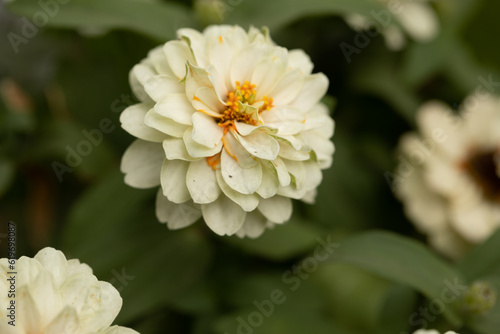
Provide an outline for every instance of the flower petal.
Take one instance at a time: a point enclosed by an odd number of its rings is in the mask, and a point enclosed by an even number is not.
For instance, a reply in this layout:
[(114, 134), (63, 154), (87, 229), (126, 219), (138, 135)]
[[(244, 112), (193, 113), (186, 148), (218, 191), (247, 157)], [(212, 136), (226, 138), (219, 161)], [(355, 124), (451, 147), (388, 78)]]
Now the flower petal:
[(256, 160), (247, 152), (239, 141), (235, 137), (232, 132), (229, 132), (224, 135), (222, 139), (225, 151), (238, 162), (239, 165), (243, 168), (249, 168), (257, 164)]
[(198, 205), (194, 204), (191, 200), (184, 203), (178, 204), (169, 201), (163, 194), (161, 189), (159, 189), (156, 199), (156, 215), (159, 221), (167, 224), (168, 228), (174, 230), (184, 228), (196, 222), (202, 215), (202, 213)]
[(307, 111), (313, 107), (326, 93), (328, 86), (329, 82), (327, 77), (322, 73), (318, 73), (305, 77), (304, 81), (304, 85), (302, 89), (298, 95), (295, 99), (290, 105), (305, 111)]
[(277, 156), (280, 151), (280, 146), (276, 140), (266, 132), (262, 130), (257, 130), (246, 136), (241, 136), (235, 131), (234, 134), (237, 139), (248, 152), (252, 155), (265, 160), (274, 160)]
[(216, 146), (210, 147), (210, 148), (204, 145), (199, 144), (198, 142), (194, 141), (193, 136), (193, 128), (187, 128), (183, 135), (183, 139), (187, 150), (190, 156), (197, 158), (206, 157), (210, 157), (220, 152), (222, 148), (222, 141), (219, 141)]
[(267, 161), (262, 163), (262, 170), (263, 172), (261, 185), (259, 187), (256, 192), (263, 198), (269, 198), (275, 195), (280, 184), (278, 178), (276, 169), (272, 162)]
[(260, 236), (265, 231), (267, 223), (267, 219), (263, 215), (258, 212), (251, 212), (247, 214), (244, 223), (240, 229), (236, 233), (237, 236), (241, 238), (246, 237), (252, 238), (256, 238)]
[(222, 194), (215, 202), (201, 205), (203, 217), (208, 227), (218, 235), (233, 235), (239, 230), (245, 221), (246, 213), (241, 207)]
[(205, 204), (213, 202), (219, 197), (221, 190), (217, 182), (215, 170), (210, 167), (205, 159), (203, 159), (191, 163), (187, 172), (186, 181), (189, 192), (194, 202), (200, 204)]
[(249, 168), (243, 168), (223, 149), (221, 157), (221, 171), (225, 182), (233, 189), (243, 194), (253, 194), (259, 187), (262, 181), (262, 166), (258, 163)]
[(216, 172), (216, 176), (218, 184), (224, 194), (230, 199), (234, 202), (238, 204), (243, 210), (249, 212), (255, 210), (258, 205), (259, 201), (259, 197), (254, 194), (248, 195), (240, 193), (228, 186), (224, 179), (219, 168)]
[(158, 142), (162, 142), (166, 138), (165, 134), (153, 129), (145, 124), (145, 118), (147, 113), (152, 107), (148, 104), (144, 103), (141, 103), (130, 106), (123, 111), (120, 116), (121, 127), (134, 136), (147, 141)]
[(163, 194), (172, 202), (179, 204), (188, 201), (191, 197), (188, 190), (186, 183), (186, 177), (188, 168), (190, 163), (185, 161), (179, 160), (169, 160), (165, 159), (161, 171), (161, 185), (163, 190)]
[(186, 161), (194, 161), (200, 158), (195, 158), (190, 155), (187, 150), (183, 139), (174, 138), (170, 138), (163, 141), (163, 148), (166, 155), (167, 159), (172, 160), (180, 159)]
[(173, 93), (184, 93), (185, 90), (184, 85), (182, 85), (176, 77), (164, 75), (157, 75), (150, 77), (147, 81), (143, 82), (144, 90), (153, 100), (157, 102), (161, 100), (166, 94)]
[(160, 172), (162, 163), (165, 158), (165, 154), (160, 144), (144, 141), (139, 139), (133, 142), (127, 149), (123, 155), (120, 168), (123, 173), (125, 173), (125, 183), (136, 188), (149, 188), (157, 186), (160, 184)]
[(310, 58), (303, 50), (299, 49), (293, 49), (295, 50), (290, 50), (288, 53), (288, 66), (291, 68), (297, 68), (297, 67), (301, 70), (302, 74), (306, 75), (311, 74), (313, 68), (313, 64), (310, 59)]
[(45, 329), (43, 333), (48, 334), (74, 333), (76, 333), (79, 329), (79, 323), (78, 316), (75, 309), (70, 306), (66, 306), (50, 323)]
[(178, 123), (171, 119), (160, 115), (153, 109), (150, 109), (146, 114), (144, 120), (144, 124), (148, 127), (152, 128), (151, 130), (155, 131), (159, 131), (163, 133), (163, 140), (166, 139), (167, 135), (179, 138), (183, 136), (184, 131), (187, 129), (187, 125), (182, 124)]
[(192, 135), (192, 139), (196, 142), (206, 147), (211, 148), (218, 146), (221, 142), (223, 134), (223, 129), (219, 126), (218, 126), (213, 117), (204, 114), (200, 112), (195, 112), (192, 117), (193, 128)]
[(211, 88), (205, 87), (201, 87), (196, 90), (196, 94), (193, 96), (192, 103), (193, 107), (198, 111), (213, 117), (222, 117), (221, 113), (224, 109), (224, 105), (218, 98), (215, 91)]
[(205, 67), (209, 65), (206, 49), (206, 42), (204, 37), (201, 33), (196, 30), (188, 28), (182, 28), (177, 31), (178, 37), (184, 37), (189, 39), (189, 46), (194, 56), (196, 64), (201, 67)]
[(289, 220), (292, 214), (292, 208), (293, 210), (291, 199), (286, 197), (280, 196), (276, 196), (266, 199), (261, 199), (259, 203), (258, 210), (269, 220), (274, 223), (280, 224), (285, 222)]
[(186, 43), (182, 41), (174, 40), (166, 43), (164, 47), (164, 51), (168, 62), (173, 72), (178, 79), (181, 80), (186, 76), (186, 62), (194, 62), (193, 56), (189, 47)]
[(269, 95), (273, 98), (273, 105), (278, 106), (282, 105), (286, 105), (292, 102), (297, 97), (301, 90), (304, 84), (304, 81), (300, 69), (296, 68), (284, 74), (273, 89)]
[(191, 116), (195, 110), (187, 99), (185, 94), (174, 93), (167, 95), (155, 105), (154, 110), (160, 115), (169, 118), (178, 123), (187, 125), (191, 125)]

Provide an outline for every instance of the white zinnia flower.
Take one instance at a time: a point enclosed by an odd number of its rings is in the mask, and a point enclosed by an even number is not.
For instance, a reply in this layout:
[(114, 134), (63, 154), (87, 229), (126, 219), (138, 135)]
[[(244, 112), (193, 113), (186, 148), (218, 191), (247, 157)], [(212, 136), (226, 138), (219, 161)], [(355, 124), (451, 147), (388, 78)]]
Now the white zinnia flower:
[[(10, 283), (7, 279), (11, 277), (8, 259), (4, 258), (0, 259), (1, 276), (0, 285), (0, 309), (0, 333), (6, 334), (138, 334), (134, 330), (122, 327), (110, 326), (122, 307), (122, 300), (117, 290), (109, 283), (97, 280), (89, 266), (81, 263), (77, 259), (67, 260), (62, 252), (48, 247), (38, 252), (34, 258), (22, 257), (15, 263), (15, 298), (9, 298)], [(7, 324), (14, 319), (7, 317), (7, 309), (11, 304), (11, 300), (15, 300), (15, 326)]]
[(387, 45), (390, 49), (397, 50), (403, 48), (406, 43), (406, 39), (403, 33), (396, 23), (397, 20), (410, 37), (418, 41), (425, 42), (433, 39), (437, 34), (439, 30), (439, 20), (432, 6), (428, 4), (429, 0), (409, 0), (399, 1), (395, 3), (391, 0), (372, 0), (387, 5), (387, 9), (374, 14), (373, 17), (367, 17), (354, 13), (350, 14), (345, 17), (346, 22), (355, 30), (360, 31), (373, 28), (373, 24), (381, 28), (381, 32), (385, 39)]
[(465, 100), (461, 115), (455, 115), (445, 104), (438, 102), (430, 102), (423, 106), (416, 116), (421, 134), (408, 134), (402, 137), (400, 147), (406, 157), (401, 156), (395, 183), (395, 190), (404, 203), (407, 215), (423, 233), (428, 234), (431, 244), (441, 252), (455, 258), (459, 256), (472, 245), (482, 242), (496, 230), (500, 224), (500, 177), (497, 172), (499, 167), (498, 155), (500, 151), (500, 99), (496, 97), (472, 96)]
[(124, 153), (121, 169), (126, 174), (125, 182), (133, 187), (146, 188), (162, 185), (157, 197), (157, 218), (171, 229), (184, 228), (202, 216), (209, 227), (219, 235), (259, 236), (267, 226), (285, 222), (290, 218), (292, 211), (291, 198), (312, 202), (322, 178), (321, 170), (331, 165), (334, 148), (329, 138), (333, 135), (333, 120), (329, 117), (327, 107), (319, 102), (327, 90), (328, 81), (324, 74), (311, 74), (313, 66), (308, 56), (301, 50), (290, 50), (274, 45), (267, 33), (251, 27), (248, 33), (238, 26), (210, 26), (203, 33), (190, 29), (178, 30), (179, 38), (151, 51), (146, 59), (132, 69), (130, 79), (135, 94), (142, 102), (125, 109), (120, 118), (123, 128), (138, 138)]
[[(440, 334), (439, 331), (435, 330), (428, 330), (420, 329), (416, 331), (412, 334)], [(459, 334), (453, 331), (447, 331), (447, 332), (443, 334)]]

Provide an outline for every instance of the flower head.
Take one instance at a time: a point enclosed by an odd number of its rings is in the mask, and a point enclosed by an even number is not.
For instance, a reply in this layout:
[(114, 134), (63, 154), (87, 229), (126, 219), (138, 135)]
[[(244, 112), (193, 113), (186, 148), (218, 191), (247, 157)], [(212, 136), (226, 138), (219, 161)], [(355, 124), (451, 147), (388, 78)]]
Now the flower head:
[(157, 198), (157, 218), (174, 230), (191, 224), (202, 216), (209, 227), (218, 234), (257, 237), (267, 227), (287, 221), (292, 213), (291, 198), (312, 202), (322, 178), (321, 170), (331, 165), (334, 148), (330, 138), (333, 134), (333, 122), (325, 105), (319, 102), (327, 90), (328, 80), (323, 74), (311, 74), (313, 65), (306, 54), (300, 50), (288, 50), (273, 44), (267, 32), (252, 28), (247, 32), (236, 26), (210, 26), (203, 33), (190, 29), (178, 30), (179, 40), (171, 41), (151, 51), (146, 59), (132, 69), (130, 79), (135, 94), (142, 102), (126, 109), (121, 116), (122, 127), (138, 139), (125, 152), (122, 163), (126, 183), (136, 188), (146, 188), (161, 185)]
[[(36, 254), (34, 258), (22, 257), (16, 262), (15, 293), (15, 299), (10, 298), (7, 292), (10, 288), (10, 273), (8, 259), (4, 258), (0, 259), (0, 267), (2, 271), (2, 278), (0, 284), (1, 295), (0, 302), (1, 309), (5, 310), (9, 307), (11, 300), (15, 300), (16, 313), (14, 319), (6, 317), (6, 312), (0, 312), (0, 332), (6, 334), (27, 334), (31, 333), (50, 334), (138, 334), (134, 330), (122, 327), (110, 326), (121, 309), (122, 300), (117, 290), (109, 283), (97, 280), (89, 266), (81, 263), (77, 259), (67, 260), (62, 252), (51, 248), (44, 248)], [(15, 327), (7, 323), (15, 319)]]
[(500, 226), (500, 177), (498, 173), (499, 163), (497, 156), (500, 151), (500, 99), (496, 97), (472, 96), (465, 100), (460, 116), (456, 114), (441, 102), (429, 102), (420, 109), (417, 116), (420, 134), (411, 133), (402, 137), (400, 147), (405, 157), (401, 156), (395, 185), (397, 194), (404, 202), (407, 214), (420, 230), (429, 235), (430, 243), (437, 249), (451, 257), (458, 257), (472, 245), (481, 242)]
[(388, 0), (372, 0), (387, 6), (387, 8), (378, 12), (372, 12), (373, 17), (367, 17), (354, 13), (346, 16), (346, 22), (354, 29), (359, 31), (376, 28), (381, 29), (381, 32), (385, 39), (387, 46), (391, 49), (398, 50), (404, 47), (406, 43), (406, 39), (404, 34), (395, 22), (397, 20), (406, 33), (412, 38), (417, 41), (425, 42), (433, 39), (437, 34), (439, 30), (439, 20), (432, 6), (428, 4), (429, 0), (408, 0), (397, 2), (397, 5)]

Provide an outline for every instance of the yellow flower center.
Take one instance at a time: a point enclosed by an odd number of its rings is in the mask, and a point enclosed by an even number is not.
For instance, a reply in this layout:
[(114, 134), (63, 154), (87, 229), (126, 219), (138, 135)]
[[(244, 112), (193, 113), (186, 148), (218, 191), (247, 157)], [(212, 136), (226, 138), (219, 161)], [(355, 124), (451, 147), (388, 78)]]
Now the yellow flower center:
[(236, 81), (236, 89), (227, 93), (226, 109), (224, 111), (222, 117), (217, 120), (219, 126), (227, 128), (228, 126), (233, 125), (235, 121), (247, 123), (245, 124), (257, 125), (259, 121), (258, 116), (259, 113), (265, 110), (270, 110), (273, 106), (273, 99), (266, 96), (263, 96), (261, 100), (256, 100), (256, 85), (246, 81), (242, 84), (238, 81)]

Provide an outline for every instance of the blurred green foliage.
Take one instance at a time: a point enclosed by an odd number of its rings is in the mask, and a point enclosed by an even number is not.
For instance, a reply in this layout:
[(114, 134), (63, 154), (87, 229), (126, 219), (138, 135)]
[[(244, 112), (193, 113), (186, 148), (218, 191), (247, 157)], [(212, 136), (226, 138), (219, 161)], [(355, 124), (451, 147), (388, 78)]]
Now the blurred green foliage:
[[(460, 295), (430, 320), (415, 312), (441, 298), (446, 280), (464, 285), (485, 279), (498, 291), (500, 277), (499, 232), (455, 265), (433, 253), (403, 214), (401, 205), (394, 198), (383, 174), (393, 169), (396, 161), (393, 152), (400, 135), (413, 127), (416, 108), (425, 100), (437, 98), (458, 105), (479, 79), (500, 73), (499, 55), (493, 38), (500, 34), (497, 16), (500, 4), (484, 0), (433, 0), (442, 27), (436, 40), (423, 44), (412, 41), (400, 52), (389, 51), (379, 35), (348, 62), (339, 46), (343, 42), (352, 43), (357, 34), (343, 21), (343, 15), (354, 12), (366, 15), (384, 9), (380, 3), (367, 0), (208, 0), (192, 1), (72, 0), (58, 6), (42, 28), (33, 27), (27, 36), (28, 19), (43, 9), (37, 0), (17, 0), (0, 6), (0, 46), (0, 234), (9, 220), (18, 223), (18, 254), (31, 255), (48, 244), (92, 266), (99, 279), (111, 281), (122, 294), (125, 303), (117, 322), (145, 333), (243, 333), (272, 334), (333, 333), (346, 334), (411, 332), (421, 325), (467, 333), (498, 334), (499, 305), (482, 315), (463, 314)], [(133, 138), (119, 128), (119, 113), (135, 100), (128, 85), (128, 71), (155, 46), (175, 37), (176, 29), (187, 26), (201, 29), (209, 22), (270, 27), (273, 40), (289, 49), (302, 48), (311, 56), (317, 72), (324, 72), (330, 79), (329, 95), (338, 101), (334, 111), (336, 152), (334, 166), (325, 172), (315, 205), (296, 203), (291, 222), (275, 228), (256, 240), (217, 237), (200, 223), (182, 231), (168, 231), (154, 216), (154, 190), (137, 190), (124, 185), (119, 169), (120, 157)], [(318, 238), (338, 242), (340, 246), (327, 263), (317, 259)], [(88, 154), (77, 159), (71, 154), (88, 134), (99, 132)], [(13, 41), (7, 37), (13, 33), (24, 38)], [(365, 232), (374, 228), (393, 232)]]

